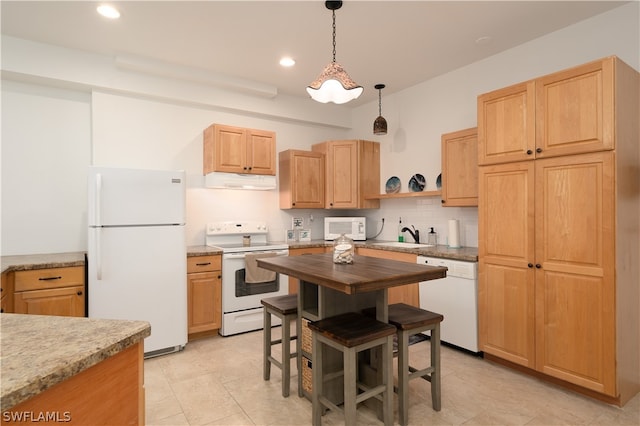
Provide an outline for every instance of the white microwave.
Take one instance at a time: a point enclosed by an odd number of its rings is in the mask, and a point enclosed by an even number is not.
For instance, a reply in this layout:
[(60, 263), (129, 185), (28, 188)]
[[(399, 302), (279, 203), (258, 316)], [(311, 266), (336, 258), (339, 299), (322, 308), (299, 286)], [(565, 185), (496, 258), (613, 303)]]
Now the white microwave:
[(324, 240), (333, 240), (337, 238), (342, 234), (344, 234), (354, 240), (358, 240), (362, 241), (366, 240), (366, 217), (325, 217), (324, 228)]

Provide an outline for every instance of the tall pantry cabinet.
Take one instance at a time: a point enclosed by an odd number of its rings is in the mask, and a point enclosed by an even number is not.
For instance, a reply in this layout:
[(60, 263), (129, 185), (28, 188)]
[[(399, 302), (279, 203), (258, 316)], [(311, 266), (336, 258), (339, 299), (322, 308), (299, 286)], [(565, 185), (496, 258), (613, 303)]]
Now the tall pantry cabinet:
[(623, 405), (640, 390), (640, 291), (639, 287), (640, 239), (640, 74), (614, 56), (478, 96), (479, 221), (479, 334), (481, 349), (492, 359), (498, 358), (560, 380), (572, 388), (610, 402)]

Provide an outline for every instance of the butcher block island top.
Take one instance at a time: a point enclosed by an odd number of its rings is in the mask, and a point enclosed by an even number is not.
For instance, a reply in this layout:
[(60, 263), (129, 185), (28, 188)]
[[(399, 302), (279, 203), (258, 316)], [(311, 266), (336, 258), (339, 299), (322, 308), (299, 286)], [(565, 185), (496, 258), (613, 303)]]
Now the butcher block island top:
[[(1, 398), (1, 408), (5, 417), (5, 410), (33, 411), (33, 407), (27, 408), (32, 401), (37, 405), (36, 411), (54, 410), (62, 416), (62, 411), (69, 410), (70, 419), (64, 421), (73, 424), (88, 422), (96, 424), (97, 418), (81, 416), (82, 407), (74, 409), (72, 402), (64, 398), (72, 398), (87, 406), (96, 403), (103, 406), (109, 402), (110, 394), (127, 393), (126, 389), (105, 389), (104, 394), (99, 394), (102, 384), (116, 386), (121, 383), (119, 376), (134, 376), (122, 377), (123, 381), (132, 380), (134, 388), (138, 370), (135, 365), (142, 363), (142, 346), (144, 338), (150, 335), (150, 324), (145, 321), (110, 320), (72, 317), (14, 314), (2, 313), (0, 317), (0, 340), (2, 351), (0, 358)], [(80, 389), (83, 383), (88, 387), (79, 395), (72, 390)], [(126, 355), (132, 361), (127, 363), (116, 361)], [(92, 407), (93, 412), (98, 415), (102, 407)], [(132, 388), (131, 395), (138, 395), (138, 390)], [(142, 416), (136, 423), (143, 424)], [(75, 380), (84, 377), (84, 382)]]
[(423, 265), (392, 260), (355, 255), (353, 264), (335, 264), (331, 253), (297, 256), (285, 256), (257, 259), (258, 266), (267, 269), (284, 274), (347, 294), (354, 294), (375, 291), (406, 284), (442, 278), (446, 277), (447, 268)]

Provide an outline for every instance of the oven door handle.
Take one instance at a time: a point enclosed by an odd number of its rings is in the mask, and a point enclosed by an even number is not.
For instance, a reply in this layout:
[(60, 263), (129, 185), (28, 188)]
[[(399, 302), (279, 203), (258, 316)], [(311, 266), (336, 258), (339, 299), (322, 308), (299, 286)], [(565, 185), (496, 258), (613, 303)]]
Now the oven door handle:
[(289, 253), (289, 251), (285, 249), (286, 250), (280, 250), (272, 251), (274, 250), (258, 251), (247, 252), (229, 253), (224, 253), (223, 255), (223, 259), (244, 259), (245, 255), (249, 253), (255, 254), (268, 253), (273, 253), (277, 256), (287, 256)]

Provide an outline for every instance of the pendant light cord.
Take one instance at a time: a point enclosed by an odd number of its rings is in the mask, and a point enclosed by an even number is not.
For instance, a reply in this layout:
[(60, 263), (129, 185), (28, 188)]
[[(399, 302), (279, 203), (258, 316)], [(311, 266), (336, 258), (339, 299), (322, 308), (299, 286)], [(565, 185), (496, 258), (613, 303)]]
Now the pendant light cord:
[(381, 89), (377, 89), (379, 90), (379, 116), (381, 116)]
[(333, 46), (333, 63), (337, 62), (336, 61), (336, 13), (334, 9), (332, 12), (333, 21), (332, 30)]

